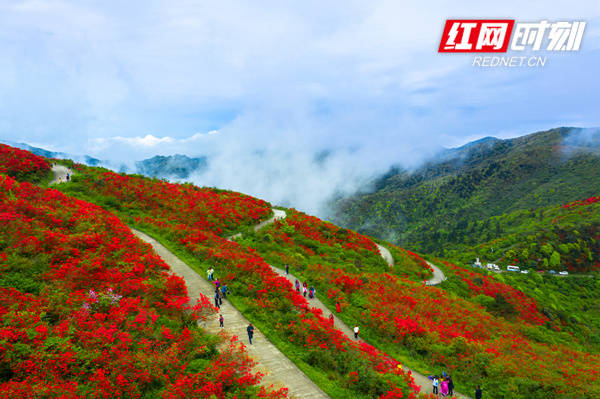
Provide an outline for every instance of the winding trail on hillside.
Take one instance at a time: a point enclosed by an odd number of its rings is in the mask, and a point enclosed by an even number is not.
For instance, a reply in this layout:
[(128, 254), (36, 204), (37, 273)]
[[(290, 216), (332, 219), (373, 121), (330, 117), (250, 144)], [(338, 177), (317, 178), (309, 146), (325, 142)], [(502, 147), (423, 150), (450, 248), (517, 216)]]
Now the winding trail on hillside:
[(376, 244), (378, 250), (380, 254), (390, 267), (394, 267), (394, 260), (389, 250), (385, 247), (379, 244)]
[[(265, 386), (272, 386), (276, 389), (287, 386), (290, 397), (302, 399), (328, 399), (329, 397), (255, 327), (254, 341), (253, 345), (246, 345), (248, 355), (258, 363), (253, 370), (266, 374), (260, 383)], [(194, 304), (201, 293), (210, 299), (214, 297), (214, 285), (207, 281), (155, 239), (140, 231), (131, 228), (132, 232), (140, 239), (150, 244), (154, 250), (170, 267), (173, 273), (183, 278), (187, 288), (191, 303)], [(239, 337), (242, 342), (247, 342), (246, 328), (249, 322), (229, 301), (224, 300), (219, 312), (224, 316), (224, 328), (220, 329), (217, 316), (203, 323), (203, 328), (210, 333), (219, 334), (223, 330), (230, 335)], [(323, 304), (317, 297), (309, 300), (310, 305), (321, 310), (326, 318), (331, 313), (334, 318), (334, 326), (340, 331), (352, 339), (354, 331), (349, 327)], [(431, 381), (424, 375), (404, 366), (404, 371), (410, 371), (416, 384), (421, 387), (421, 392), (431, 392)], [(62, 165), (55, 164), (51, 167), (55, 177), (50, 184), (66, 182), (66, 176), (70, 169)], [(286, 212), (278, 209), (273, 209), (274, 215), (269, 219), (253, 227), (255, 231), (286, 217)], [(394, 260), (389, 250), (383, 246), (377, 244), (378, 250), (390, 267), (394, 265)], [(285, 277), (293, 284), (297, 278), (276, 267), (270, 266), (278, 274)], [(467, 396), (455, 392), (456, 397), (460, 399), (472, 399)], [(241, 232), (227, 238), (230, 240), (241, 237)], [(430, 264), (434, 269), (434, 276), (432, 280), (436, 279), (435, 266)], [(445, 276), (439, 271), (443, 278), (434, 284), (445, 280)], [(359, 341), (366, 342), (360, 338)]]
[[(426, 285), (431, 286), (437, 285), (446, 280), (446, 276), (440, 268), (430, 262), (426, 261), (426, 262), (433, 270), (433, 274), (432, 278), (426, 281)], [(377, 243), (376, 245), (380, 254), (390, 267), (394, 267), (394, 260), (389, 250), (385, 247)]]
[[(266, 226), (271, 224), (278, 220), (284, 219), (287, 216), (285, 211), (277, 209), (272, 209), (272, 210), (274, 214), (271, 218), (260, 223), (254, 226), (254, 231), (258, 231), (259, 230)], [(242, 237), (242, 233), (240, 232), (228, 237), (227, 236), (227, 240), (232, 241), (231, 240)]]
[[(224, 318), (224, 329), (227, 333), (237, 336), (246, 346), (249, 356), (256, 361), (258, 365), (253, 369), (266, 375), (260, 383), (265, 386), (271, 385), (275, 388), (287, 387), (291, 397), (311, 399), (325, 399), (329, 397), (255, 327), (255, 331), (252, 345), (246, 345), (247, 339), (246, 328), (249, 322), (228, 300), (224, 300), (219, 312)], [(193, 269), (183, 262), (155, 239), (135, 229), (131, 229), (135, 235), (152, 246), (157, 254), (169, 265), (173, 273), (183, 278), (187, 288), (191, 303), (195, 303), (201, 293), (210, 299), (214, 298), (214, 285), (201, 277)], [(203, 327), (210, 333), (219, 334), (221, 330), (218, 321), (218, 315), (208, 320)]]
[(56, 164), (55, 164), (51, 167), (52, 173), (53, 171), (54, 176), (53, 180), (50, 183), (50, 185), (59, 183), (66, 182), (66, 177), (69, 172), (68, 168), (62, 165)]
[[(353, 330), (340, 319), (324, 304), (316, 297), (312, 299), (307, 299), (310, 305), (315, 308), (320, 309), (323, 313), (324, 317), (329, 317), (330, 313), (334, 317), (334, 327), (352, 339), (354, 335)], [(430, 393), (432, 384), (428, 377), (407, 367), (403, 366), (405, 372), (410, 371), (416, 384), (420, 386), (423, 393)], [(275, 216), (259, 225), (255, 226), (255, 231), (287, 216), (284, 210), (273, 209)], [(438, 284), (446, 278), (440, 269), (428, 262), (428, 264), (434, 268), (434, 275), (432, 279), (428, 281), (428, 285), (433, 285)], [(391, 268), (394, 264), (394, 260), (389, 250), (383, 246), (376, 244), (380, 254)], [(286, 274), (285, 271), (274, 266), (270, 265), (271, 269), (281, 276), (286, 278), (291, 282), (293, 286), (297, 278), (291, 274)], [(471, 399), (471, 398), (455, 391), (455, 397), (459, 399)], [(358, 342), (367, 342), (359, 337)], [(234, 237), (242, 237), (240, 233)], [(439, 273), (436, 275), (436, 268)]]
[(426, 261), (429, 266), (433, 269), (433, 274), (432, 278), (426, 281), (426, 285), (433, 286), (433, 285), (437, 285), (446, 280), (447, 278), (441, 269), (435, 265), (427, 261)]

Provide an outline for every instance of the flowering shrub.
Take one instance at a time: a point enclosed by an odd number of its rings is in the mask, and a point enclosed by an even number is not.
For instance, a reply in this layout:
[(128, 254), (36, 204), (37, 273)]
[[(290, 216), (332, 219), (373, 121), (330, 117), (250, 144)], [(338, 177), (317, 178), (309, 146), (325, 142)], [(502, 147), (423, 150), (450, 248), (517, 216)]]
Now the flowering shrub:
[[(181, 206), (168, 204), (161, 197), (171, 198), (160, 181), (115, 175), (95, 175), (91, 172), (71, 186), (73, 191), (95, 196), (138, 227), (150, 231), (172, 247), (195, 256), (202, 268), (214, 266), (218, 277), (232, 289), (233, 298), (259, 327), (292, 346), (301, 363), (327, 374), (351, 397), (395, 397), (412, 395), (416, 391), (409, 376), (398, 372), (397, 361), (370, 346), (357, 345), (332, 327), (320, 312), (311, 309), (303, 296), (297, 294), (287, 280), (277, 276), (263, 260), (263, 256), (275, 264), (290, 263), (294, 269), (316, 285), (321, 298), (330, 304), (340, 302), (344, 319), (361, 323), (362, 332), (372, 342), (390, 349), (392, 355), (399, 346), (421, 357), (433, 367), (451, 371), (457, 380), (473, 384), (483, 382), (490, 397), (590, 397), (597, 377), (596, 365), (600, 359), (570, 347), (542, 325), (544, 318), (528, 298), (492, 280), (487, 281), (473, 289), (473, 299), (462, 298), (435, 287), (427, 287), (388, 267), (371, 244), (350, 232), (333, 231), (327, 224), (291, 211), (286, 219), (255, 233), (247, 232), (239, 243), (227, 241), (220, 235), (248, 225), (252, 218), (243, 217), (237, 221), (224, 216), (224, 222), (214, 219), (203, 204), (195, 204), (200, 217), (190, 214), (184, 217)], [(496, 316), (487, 308), (488, 301), (503, 299), (515, 309), (517, 316), (509, 319)], [(185, 386), (191, 379), (184, 379), (173, 391), (175, 395), (185, 396), (190, 390)], [(130, 194), (107, 194), (106, 181), (121, 185), (120, 190)], [(418, 258), (405, 251), (403, 255), (425, 270)], [(175, 199), (186, 204), (186, 196), (195, 194), (184, 190)], [(352, 237), (346, 245), (343, 236)], [(106, 197), (120, 200), (106, 202)], [(213, 199), (222, 207), (223, 201)], [(226, 205), (236, 207), (236, 202)], [(240, 194), (239, 201), (246, 201)]]
[(48, 161), (43, 158), (33, 154), (33, 153), (6, 145), (0, 143), (0, 173), (8, 175), (18, 180), (38, 180), (46, 174), (50, 169), (50, 165)]
[[(400, 344), (414, 354), (421, 353), (434, 368), (450, 371), (457, 381), (485, 382), (489, 390), (493, 385), (498, 388), (489, 393), (489, 397), (520, 397), (505, 390), (506, 386), (515, 386), (522, 397), (531, 397), (539, 389), (544, 389), (544, 397), (560, 397), (564, 394), (575, 393), (580, 397), (591, 397), (593, 391), (585, 381), (597, 381), (598, 375), (595, 366), (600, 357), (574, 350), (563, 344), (545, 344), (529, 337), (537, 338), (547, 333), (539, 326), (540, 316), (535, 312), (524, 318), (510, 321), (494, 316), (480, 305), (457, 297), (435, 287), (430, 287), (388, 274), (361, 274), (361, 281), (367, 281), (356, 288), (344, 284), (336, 286), (335, 301), (342, 303), (342, 314), (361, 325), (361, 331), (369, 340), (389, 347), (390, 343)], [(320, 274), (333, 285), (335, 273), (324, 273)], [(531, 382), (532, 386), (522, 385), (523, 377)]]
[[(277, 275), (254, 250), (223, 238), (229, 234), (268, 217), (271, 211), (266, 202), (236, 193), (168, 183), (159, 180), (120, 175), (110, 172), (99, 173), (96, 169), (78, 167), (79, 173), (72, 184), (61, 186), (61, 190), (85, 196), (113, 209), (129, 223), (154, 235), (173, 248), (191, 255), (198, 261), (202, 270), (198, 270), (202, 276), (205, 268), (214, 267), (216, 277), (230, 288), (232, 294), (227, 297), (240, 305), (251, 320), (268, 335), (275, 334), (279, 340), (293, 345), (293, 353), (286, 353), (322, 374), (328, 374), (344, 391), (344, 395), (359, 398), (371, 398), (386, 395), (388, 391), (401, 392), (407, 397), (415, 397), (418, 388), (412, 383), (412, 378), (397, 367), (397, 362), (372, 347), (366, 350), (335, 329), (322, 314), (311, 309), (305, 298), (294, 291), (288, 280)], [(368, 258), (382, 268), (386, 267), (373, 243), (364, 236), (338, 231), (327, 226), (317, 234), (304, 230), (332, 251), (352, 253), (359, 259)], [(186, 384), (203, 379), (186, 378), (170, 390), (175, 398), (196, 393)], [(360, 377), (357, 383), (349, 373), (354, 371)], [(342, 237), (351, 236), (351, 242), (346, 245)]]
[(595, 203), (600, 202), (600, 196), (595, 196), (582, 200), (574, 201), (566, 204), (561, 207), (563, 208), (569, 208), (588, 205)]
[(411, 251), (389, 243), (384, 244), (392, 255), (394, 260), (394, 273), (401, 276), (405, 276), (412, 280), (421, 281), (430, 279), (433, 275), (433, 270), (423, 258), (417, 254)]
[(294, 210), (290, 210), (285, 220), (280, 221), (276, 226), (277, 231), (284, 225), (291, 226), (297, 240), (302, 237), (311, 241), (315, 241), (330, 246), (338, 245), (345, 250), (351, 250), (355, 251), (366, 250), (374, 253), (378, 253), (377, 247), (370, 237), (357, 233), (353, 231), (341, 228), (312, 216), (310, 216)]
[[(74, 167), (81, 173), (81, 177), (75, 176), (76, 181), (90, 193), (102, 205), (130, 214), (136, 214), (143, 218), (143, 222), (159, 226), (176, 226), (191, 229), (189, 233), (196, 232), (209, 231), (220, 235), (226, 232), (236, 231), (242, 226), (254, 225), (271, 214), (270, 204), (265, 201), (235, 192), (208, 188), (199, 188), (190, 184), (175, 184), (156, 179), (150, 179), (138, 176), (123, 175), (108, 171), (77, 165)], [(70, 192), (68, 186), (65, 192)]]
[(336, 253), (318, 240), (307, 240), (312, 234), (298, 233), (310, 227), (290, 229), (284, 220), (262, 230), (256, 235), (241, 242), (251, 245), (272, 264), (290, 263), (293, 272), (317, 287), (321, 299), (333, 310), (338, 302), (342, 311), (341, 316), (350, 323), (361, 325), (361, 334), (372, 343), (387, 348), (402, 347), (414, 356), (419, 356), (436, 370), (446, 370), (452, 373), (456, 381), (474, 384), (484, 383), (489, 397), (559, 397), (571, 395), (585, 397), (593, 392), (585, 381), (597, 381), (598, 375), (593, 366), (600, 358), (569, 347), (556, 335), (554, 339), (564, 343), (556, 344), (546, 338), (558, 333), (555, 326), (538, 310), (536, 301), (514, 288), (491, 278), (445, 263), (448, 272), (465, 286), (468, 295), (462, 298), (436, 287), (425, 286), (421, 281), (430, 275), (430, 266), (416, 254), (398, 247), (386, 244), (395, 258), (395, 267), (382, 271), (376, 267), (354, 267), (355, 254), (350, 250)]
[(55, 190), (38, 188), (27, 183), (18, 183), (10, 177), (0, 175), (0, 319), (0, 389), (4, 397), (134, 397), (149, 396), (182, 397), (182, 392), (193, 392), (195, 397), (284, 397), (282, 392), (270, 393), (256, 387), (261, 376), (250, 371), (252, 363), (235, 342), (219, 354), (216, 349), (218, 338), (206, 335), (196, 327), (196, 319), (204, 312), (213, 312), (208, 299), (204, 297), (193, 309), (189, 309), (187, 293), (182, 279), (168, 273), (168, 266), (153, 254), (151, 247), (140, 242), (119, 219), (95, 205), (69, 197)]
[(513, 311), (523, 320), (531, 324), (537, 325), (541, 325), (549, 321), (547, 317), (540, 313), (535, 300), (527, 296), (522, 292), (506, 284), (497, 281), (491, 276), (482, 275), (473, 271), (458, 267), (448, 262), (443, 262), (446, 267), (451, 269), (453, 273), (461, 279), (468, 286), (472, 296), (476, 296), (482, 294), (497, 300), (500, 297), (508, 303)]

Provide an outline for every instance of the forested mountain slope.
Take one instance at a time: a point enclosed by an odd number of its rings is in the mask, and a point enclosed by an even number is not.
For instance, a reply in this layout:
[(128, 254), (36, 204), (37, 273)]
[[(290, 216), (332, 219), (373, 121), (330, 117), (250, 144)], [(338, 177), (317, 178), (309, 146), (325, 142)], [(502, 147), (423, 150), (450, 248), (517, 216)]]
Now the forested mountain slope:
[(336, 201), (334, 220), (344, 226), (423, 252), (443, 255), (446, 245), (461, 241), (475, 221), (483, 221), (491, 217), (520, 210), (529, 210), (550, 205), (557, 205), (594, 196), (600, 194), (600, 135), (597, 129), (558, 128), (512, 139), (503, 140), (487, 138), (453, 150), (448, 150), (415, 171), (392, 170), (376, 182), (374, 192)]

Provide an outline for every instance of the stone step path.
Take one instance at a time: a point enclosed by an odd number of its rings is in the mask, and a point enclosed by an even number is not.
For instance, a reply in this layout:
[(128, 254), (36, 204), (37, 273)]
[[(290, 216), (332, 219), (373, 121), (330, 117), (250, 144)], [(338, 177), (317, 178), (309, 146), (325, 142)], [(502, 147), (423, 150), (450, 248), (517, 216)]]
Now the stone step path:
[[(261, 383), (264, 387), (272, 385), (276, 389), (284, 387), (289, 388), (289, 396), (300, 399), (323, 399), (329, 397), (292, 362), (281, 352), (255, 327), (255, 331), (252, 345), (246, 345), (248, 355), (258, 363), (254, 370), (266, 374)], [(194, 304), (201, 293), (210, 299), (214, 298), (214, 285), (201, 277), (195, 271), (182, 261), (156, 240), (140, 231), (131, 229), (135, 235), (152, 246), (157, 254), (170, 266), (172, 272), (184, 279), (191, 300)], [(238, 336), (241, 342), (248, 343), (246, 328), (250, 322), (228, 301), (224, 299), (220, 312), (224, 318), (225, 333)], [(222, 330), (219, 326), (217, 314), (213, 319), (207, 321), (203, 327), (210, 333), (217, 334)]]

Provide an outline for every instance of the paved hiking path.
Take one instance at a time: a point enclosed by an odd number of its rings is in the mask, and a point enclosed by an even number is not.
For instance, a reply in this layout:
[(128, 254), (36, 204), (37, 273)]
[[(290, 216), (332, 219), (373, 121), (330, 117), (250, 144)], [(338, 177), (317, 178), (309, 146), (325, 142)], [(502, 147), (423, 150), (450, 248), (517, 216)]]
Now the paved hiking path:
[(437, 285), (446, 280), (446, 277), (440, 268), (435, 265), (429, 262), (426, 263), (433, 269), (433, 277), (430, 279), (426, 281), (426, 285), (431, 285), (429, 286)]
[[(285, 218), (287, 216), (285, 211), (277, 209), (272, 209), (274, 214), (274, 216), (269, 219), (262, 222), (254, 226), (254, 231), (257, 231), (268, 225), (273, 223), (278, 220)], [(237, 233), (233, 235), (228, 237), (227, 236), (227, 240), (232, 240), (236, 238), (240, 238), (242, 237), (242, 233)]]
[[(432, 278), (426, 281), (426, 285), (432, 286), (437, 285), (446, 280), (446, 277), (440, 268), (429, 262), (426, 263), (433, 269), (433, 274)], [(377, 244), (376, 245), (380, 254), (384, 259), (390, 267), (394, 266), (394, 260), (389, 250), (385, 247), (381, 245)]]
[[(329, 397), (313, 382), (291, 361), (281, 352), (255, 327), (255, 331), (252, 345), (246, 345), (248, 341), (246, 328), (250, 322), (228, 301), (224, 299), (220, 312), (224, 318), (225, 331), (230, 334), (238, 336), (246, 346), (249, 356), (258, 363), (254, 370), (266, 374), (261, 383), (266, 386), (272, 385), (276, 388), (287, 387), (291, 397), (312, 399)], [(192, 304), (201, 293), (212, 300), (214, 296), (214, 285), (201, 277), (192, 269), (157, 241), (149, 236), (135, 229), (131, 229), (140, 239), (152, 245), (155, 251), (170, 267), (173, 272), (184, 279)], [(217, 334), (221, 331), (218, 321), (218, 316), (208, 320), (203, 327), (210, 333)]]
[[(253, 345), (246, 345), (249, 356), (257, 362), (254, 370), (265, 374), (261, 384), (265, 386), (271, 385), (275, 388), (288, 387), (290, 396), (301, 399), (330, 398), (290, 360), (281, 352), (255, 327)], [(212, 300), (214, 296), (214, 285), (203, 278), (156, 240), (140, 231), (131, 229), (135, 235), (152, 246), (157, 254), (168, 264), (173, 272), (184, 279), (192, 304), (201, 293)], [(243, 343), (247, 342), (246, 328), (250, 322), (225, 299), (219, 311), (224, 317), (225, 332), (238, 336)], [(325, 317), (334, 314), (334, 326), (349, 337), (353, 339), (353, 330), (345, 324), (317, 298), (308, 299), (311, 306), (322, 310)], [(425, 376), (410, 369), (416, 384), (421, 386), (421, 392), (426, 393), (431, 392), (431, 381)], [(55, 177), (51, 184), (66, 181), (67, 168), (61, 165), (56, 165), (52, 167)], [(253, 227), (256, 231), (276, 221), (286, 217), (285, 211), (273, 209), (275, 216)], [(219, 326), (217, 314), (213, 319), (205, 322), (203, 327), (210, 333), (217, 334), (222, 330)], [(430, 263), (434, 270), (434, 277), (428, 281), (429, 286), (438, 284), (446, 278), (438, 268)], [(377, 244), (379, 252), (389, 265), (393, 267), (393, 257), (387, 248)], [(275, 272), (287, 278), (293, 284), (297, 278), (290, 274), (286, 275), (284, 271), (271, 265)], [(455, 392), (456, 397), (460, 399), (470, 399), (469, 397)], [(241, 237), (241, 232), (227, 238), (231, 239)], [(404, 367), (405, 372), (410, 370)]]
[(69, 172), (68, 168), (62, 165), (54, 164), (51, 169), (54, 174), (54, 178), (50, 183), (51, 185), (54, 184), (61, 182), (66, 182), (66, 177)]
[[(260, 384), (266, 386), (272, 385), (276, 389), (287, 387), (289, 396), (301, 399), (329, 399), (329, 397), (290, 360), (281, 352), (255, 327), (253, 345), (246, 345), (248, 341), (246, 328), (250, 322), (228, 301), (224, 300), (219, 312), (224, 316), (224, 331), (232, 336), (236, 335), (246, 347), (249, 356), (258, 363), (253, 370), (265, 374)], [(151, 245), (155, 251), (170, 267), (172, 272), (183, 278), (187, 288), (191, 303), (195, 303), (200, 294), (204, 294), (212, 301), (214, 297), (214, 285), (201, 277), (191, 268), (183, 262), (156, 240), (142, 232), (131, 229), (136, 236)], [(53, 165), (54, 178), (50, 184), (65, 182), (68, 168), (61, 165)], [(214, 315), (205, 322), (203, 326), (209, 333), (217, 334), (222, 330), (219, 326), (218, 315)], [(255, 231), (285, 216), (285, 212), (274, 210), (274, 217), (254, 227)]]
[[(324, 317), (329, 317), (330, 314), (333, 314), (335, 327), (352, 339), (354, 336), (353, 329), (348, 326), (341, 320), (326, 306), (316, 297), (312, 299), (307, 299), (311, 307), (322, 309)], [(432, 390), (432, 381), (426, 376), (406, 367), (402, 367), (406, 371), (411, 371), (413, 377), (416, 384), (421, 386), (421, 392), (428, 393)], [(428, 262), (434, 269), (434, 277), (426, 283), (429, 285), (435, 285), (445, 280), (446, 278), (440, 269)], [(394, 262), (392, 255), (387, 248), (377, 244), (378, 250), (389, 266), (393, 266)], [(259, 225), (261, 228), (277, 220), (287, 217), (285, 211), (274, 209), (275, 215), (273, 218), (269, 219), (269, 223), (264, 222)], [(271, 266), (272, 270), (289, 280), (293, 285), (297, 278), (291, 274), (286, 275), (284, 270)], [(470, 399), (469, 397), (455, 392), (455, 396), (460, 399)], [(367, 342), (363, 340), (359, 337), (359, 341)], [(436, 269), (438, 273), (436, 276)]]
[(385, 247), (381, 245), (377, 244), (376, 245), (380, 254), (384, 259), (390, 267), (394, 266), (394, 260), (389, 250)]

